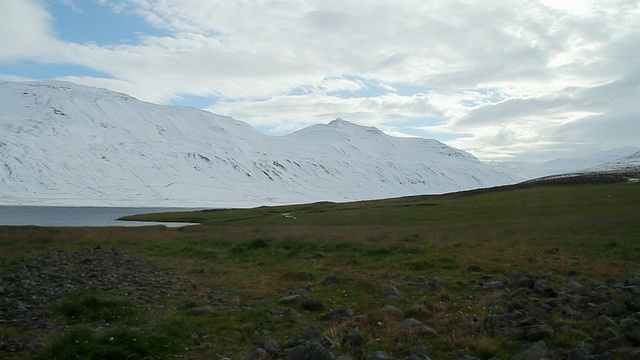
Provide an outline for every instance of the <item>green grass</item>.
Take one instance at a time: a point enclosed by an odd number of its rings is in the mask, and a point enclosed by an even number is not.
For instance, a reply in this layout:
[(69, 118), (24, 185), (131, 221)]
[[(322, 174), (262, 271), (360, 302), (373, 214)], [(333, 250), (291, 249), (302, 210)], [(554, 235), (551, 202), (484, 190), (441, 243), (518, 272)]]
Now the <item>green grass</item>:
[[(143, 215), (130, 218), (137, 220), (197, 222), (203, 225), (175, 229), (158, 226), (142, 228), (70, 228), (0, 227), (0, 272), (10, 273), (15, 260), (53, 249), (74, 249), (96, 246), (154, 260), (163, 267), (186, 274), (197, 287), (185, 290), (197, 305), (212, 305), (213, 313), (197, 317), (189, 315), (186, 304), (162, 304), (164, 311), (151, 311), (141, 304), (118, 302), (117, 294), (76, 293), (57, 305), (69, 304), (69, 313), (60, 309), (52, 312), (76, 330), (50, 338), (43, 356), (69, 351), (69, 357), (105, 358), (111, 344), (104, 341), (120, 330), (131, 350), (119, 349), (121, 358), (167, 358), (185, 353), (195, 358), (227, 357), (244, 358), (265, 333), (282, 344), (312, 324), (320, 326), (327, 335), (337, 337), (342, 325), (320, 318), (324, 312), (342, 305), (365, 317), (357, 324), (368, 345), (352, 355), (358, 360), (380, 349), (399, 357), (412, 345), (425, 345), (432, 358), (453, 359), (462, 347), (480, 358), (510, 358), (522, 344), (514, 340), (494, 337), (490, 334), (459, 331), (462, 317), (487, 316), (492, 310), (489, 290), (486, 298), (467, 299), (464, 295), (472, 290), (469, 282), (484, 278), (503, 279), (512, 269), (547, 275), (554, 286), (571, 270), (582, 281), (622, 280), (640, 270), (640, 185), (636, 183), (612, 183), (516, 187), (434, 196), (423, 196), (349, 203), (323, 203), (287, 206)], [(401, 336), (397, 324), (387, 321), (379, 309), (389, 303), (407, 310), (442, 335), (425, 340)], [(325, 307), (321, 310), (308, 310), (300, 303), (288, 303), (303, 315), (301, 323), (287, 323), (267, 310), (277, 305), (277, 299), (299, 288), (307, 288)], [(379, 292), (392, 281), (404, 297), (400, 302), (382, 300)], [(194, 350), (189, 336), (193, 332), (208, 335), (212, 350)], [(549, 345), (574, 346), (584, 339), (568, 334), (559, 334)], [(441, 304), (444, 310), (423, 311), (418, 304)], [(322, 280), (331, 273), (343, 280), (337, 284), (323, 284)], [(102, 329), (94, 324), (107, 321), (111, 327)], [(113, 319), (112, 309), (125, 316)], [(431, 288), (430, 281), (437, 279), (440, 286)], [(3, 329), (5, 334), (14, 334), (16, 329)], [(296, 219), (282, 216), (292, 212)], [(582, 326), (595, 326), (587, 321)], [(72, 311), (84, 309), (80, 315)]]
[(130, 301), (118, 299), (106, 295), (91, 291), (80, 291), (69, 295), (59, 303), (53, 304), (52, 309), (54, 314), (58, 314), (71, 322), (94, 322), (98, 321), (107, 322), (115, 320), (122, 321), (134, 313), (133, 309), (133, 305)]

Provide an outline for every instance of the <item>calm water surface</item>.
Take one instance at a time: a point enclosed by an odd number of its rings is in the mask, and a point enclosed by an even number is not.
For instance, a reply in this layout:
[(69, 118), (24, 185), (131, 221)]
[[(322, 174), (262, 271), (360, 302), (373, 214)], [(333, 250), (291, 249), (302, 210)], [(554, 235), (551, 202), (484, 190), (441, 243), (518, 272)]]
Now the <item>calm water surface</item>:
[(189, 223), (170, 223), (119, 221), (118, 218), (129, 215), (158, 212), (179, 211), (191, 211), (200, 209), (170, 208), (141, 208), (119, 207), (68, 207), (46, 206), (0, 206), (0, 225), (25, 225), (48, 226), (144, 226), (161, 224), (170, 227), (175, 227), (189, 225), (194, 225)]

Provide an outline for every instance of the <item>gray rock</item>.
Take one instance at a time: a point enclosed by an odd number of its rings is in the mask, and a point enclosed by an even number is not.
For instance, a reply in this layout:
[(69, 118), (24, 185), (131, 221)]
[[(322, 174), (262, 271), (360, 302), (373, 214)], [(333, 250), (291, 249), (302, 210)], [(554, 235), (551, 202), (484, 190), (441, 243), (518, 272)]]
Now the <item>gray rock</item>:
[(533, 286), (533, 290), (540, 294), (542, 294), (551, 297), (556, 297), (557, 295), (556, 293), (546, 280), (540, 279), (539, 279), (534, 282)]
[(292, 291), (293, 296), (294, 295), (299, 295), (304, 298), (308, 298), (310, 295), (310, 291), (304, 288), (299, 288)]
[(266, 352), (271, 355), (276, 354), (280, 351), (280, 347), (277, 342), (273, 339), (267, 336), (265, 336), (263, 340), (263, 347)]
[(522, 337), (527, 341), (538, 341), (552, 338), (555, 334), (555, 332), (552, 328), (545, 324), (535, 325), (527, 326), (522, 329)]
[(309, 342), (309, 343), (297, 345), (287, 351), (284, 358), (286, 360), (333, 360), (334, 358), (333, 354), (329, 350), (318, 343), (314, 342)]
[(198, 306), (200, 307), (195, 307), (188, 310), (190, 311), (188, 311), (190, 315), (198, 316), (210, 314), (213, 312), (213, 308), (210, 306)]
[(632, 341), (635, 346), (640, 346), (640, 312), (626, 318), (622, 320), (620, 324), (623, 334)]
[(605, 323), (603, 324), (614, 325), (616, 324), (616, 321), (609, 317), (604, 315), (600, 315), (598, 318), (600, 322)]
[(593, 352), (598, 354), (607, 352), (617, 348), (624, 348), (633, 347), (633, 342), (628, 337), (624, 335), (620, 335), (620, 336), (612, 338), (604, 342), (598, 343), (596, 344)]
[(585, 288), (585, 286), (574, 280), (572, 280), (564, 287), (564, 291), (571, 293), (579, 291)]
[(583, 342), (575, 348), (569, 351), (568, 358), (568, 360), (582, 360), (588, 356), (591, 352), (592, 351), (592, 347), (587, 343)]
[(442, 284), (440, 281), (437, 277), (434, 277), (428, 282), (429, 290), (433, 292), (437, 291), (442, 288)]
[(599, 305), (597, 310), (602, 314), (611, 317), (618, 317), (627, 315), (628, 311), (624, 305), (613, 302), (607, 302)]
[(303, 334), (297, 336), (293, 339), (289, 341), (285, 344), (284, 348), (291, 348), (298, 345), (306, 343), (314, 342), (319, 344), (328, 349), (332, 349), (334, 346), (333, 342), (326, 336), (315, 326), (309, 326)]
[(504, 281), (500, 280), (496, 280), (492, 281), (489, 281), (481, 284), (482, 289), (487, 290), (494, 290), (503, 289), (506, 285)]
[(547, 349), (546, 345), (543, 341), (539, 341), (529, 345), (523, 350), (514, 356), (509, 360), (539, 360), (545, 358), (547, 355)]
[(635, 360), (640, 359), (640, 348), (636, 348), (632, 350), (631, 349), (630, 353), (626, 354), (623, 360)]
[(338, 276), (334, 274), (330, 274), (325, 277), (322, 282), (323, 285), (337, 284), (342, 283), (342, 281)]
[(285, 296), (278, 299), (278, 303), (296, 302), (297, 301), (301, 300), (302, 296), (297, 294), (292, 294), (294, 295)]
[(582, 316), (582, 313), (578, 311), (574, 310), (574, 309), (567, 305), (562, 305), (558, 307), (558, 309), (564, 317), (578, 318)]
[(485, 320), (485, 324), (488, 328), (493, 329), (506, 328), (510, 327), (515, 324), (516, 320), (521, 317), (521, 314), (517, 312), (511, 312), (506, 314), (486, 316)]
[(392, 285), (388, 285), (388, 286), (384, 288), (381, 294), (382, 298), (386, 300), (396, 300), (401, 298), (401, 295), (399, 291), (396, 287)]
[[(616, 358), (610, 353), (601, 353), (603, 354), (590, 355), (586, 357), (585, 357), (581, 360), (615, 360)], [(638, 358), (634, 358), (632, 359), (636, 359)]]
[(247, 358), (247, 360), (267, 360), (270, 358), (267, 352), (263, 349), (258, 347), (253, 349)]
[(288, 322), (296, 322), (301, 321), (302, 317), (295, 309), (291, 308), (286, 308), (283, 313), (283, 319)]
[(369, 360), (396, 360), (398, 359), (390, 355), (383, 351), (377, 351), (371, 355), (366, 359)]
[(633, 286), (627, 286), (623, 288), (625, 291), (630, 293), (633, 295), (640, 295), (640, 286), (635, 286), (635, 285)]
[(190, 336), (191, 340), (193, 341), (195, 345), (199, 345), (200, 343), (200, 338), (198, 334), (194, 332)]
[(392, 305), (387, 305), (382, 308), (382, 312), (388, 317), (395, 320), (400, 320), (404, 318), (404, 312), (400, 309), (399, 308)]
[(424, 336), (429, 335), (437, 335), (437, 332), (433, 329), (427, 326), (422, 324), (419, 320), (412, 318), (408, 318), (403, 321), (400, 326), (401, 331), (407, 333), (420, 335)]
[(322, 319), (327, 320), (337, 320), (348, 319), (354, 316), (353, 310), (347, 308), (341, 307), (340, 308), (332, 309), (328, 312), (322, 316)]
[(341, 345), (353, 348), (360, 348), (364, 346), (365, 342), (364, 338), (358, 329), (344, 328), (341, 332), (342, 334)]
[(409, 352), (410, 355), (403, 358), (403, 360), (431, 360), (431, 359), (428, 355), (426, 348), (424, 346), (420, 345), (421, 346), (415, 346), (410, 349)]

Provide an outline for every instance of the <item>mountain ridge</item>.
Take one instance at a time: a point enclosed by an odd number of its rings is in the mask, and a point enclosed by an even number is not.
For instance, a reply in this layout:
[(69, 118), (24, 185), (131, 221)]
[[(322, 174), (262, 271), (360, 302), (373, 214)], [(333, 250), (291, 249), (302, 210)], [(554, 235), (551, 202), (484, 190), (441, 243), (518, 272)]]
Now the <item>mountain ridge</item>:
[(454, 191), (513, 183), (521, 179), (494, 169), (467, 153), (430, 139), (392, 137), (373, 127), (360, 126), (339, 118), (327, 124), (314, 125), (285, 136), (265, 135), (242, 121), (189, 107), (160, 105), (143, 102), (125, 94), (64, 82), (0, 83), (0, 154), (2, 158), (0, 203), (7, 205), (45, 205), (235, 207), (320, 201), (346, 201)]

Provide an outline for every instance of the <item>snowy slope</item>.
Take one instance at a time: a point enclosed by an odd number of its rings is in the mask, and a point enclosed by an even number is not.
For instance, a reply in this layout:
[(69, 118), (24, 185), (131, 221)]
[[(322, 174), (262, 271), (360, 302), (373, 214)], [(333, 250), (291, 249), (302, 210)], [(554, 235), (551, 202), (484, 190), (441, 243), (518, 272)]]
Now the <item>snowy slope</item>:
[(636, 152), (640, 149), (636, 147), (626, 146), (579, 157), (565, 158), (561, 158), (541, 163), (513, 162), (506, 161), (504, 162), (494, 162), (490, 163), (495, 169), (512, 174), (516, 174), (528, 179), (532, 179), (542, 177), (576, 172), (581, 171), (607, 163), (611, 162)]
[(268, 204), (309, 202), (322, 200), (341, 201), (454, 191), (516, 182), (520, 180), (488, 166), (470, 155), (433, 140), (391, 137), (374, 128), (363, 127), (338, 119), (326, 125), (316, 125), (282, 137), (265, 135), (243, 122), (192, 108), (156, 105), (139, 101), (127, 95), (65, 82), (0, 83), (0, 204), (128, 206), (179, 206), (230, 207)]
[(640, 151), (632, 154), (610, 162), (591, 168), (586, 170), (586, 172), (620, 172), (618, 173), (631, 172), (640, 173)]

